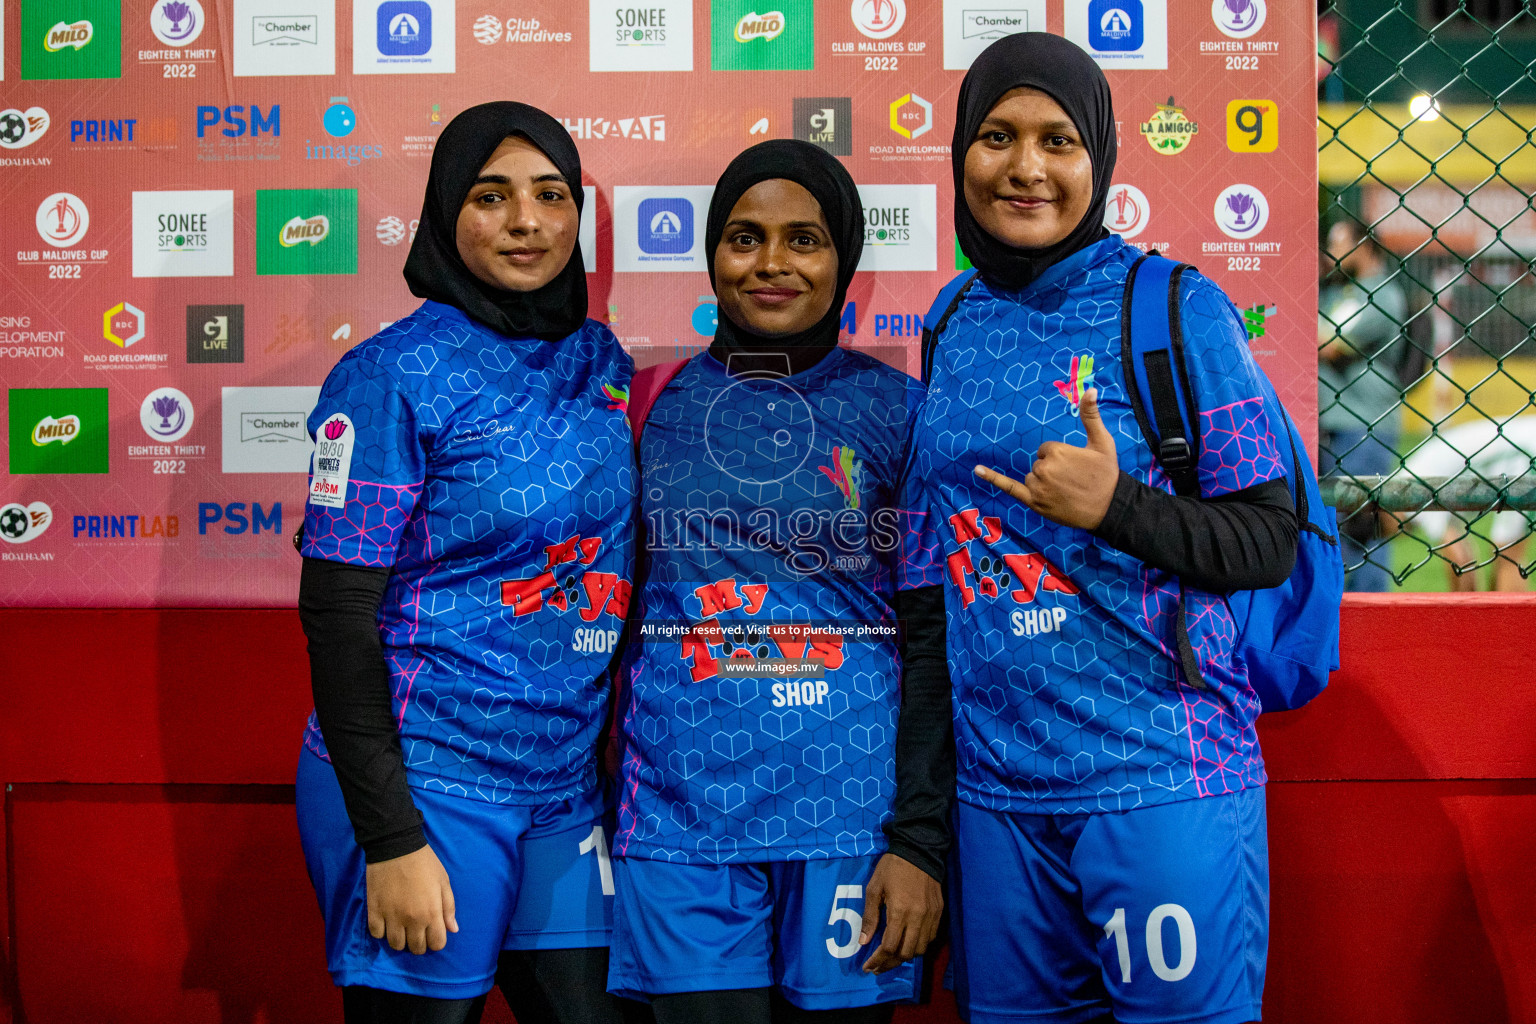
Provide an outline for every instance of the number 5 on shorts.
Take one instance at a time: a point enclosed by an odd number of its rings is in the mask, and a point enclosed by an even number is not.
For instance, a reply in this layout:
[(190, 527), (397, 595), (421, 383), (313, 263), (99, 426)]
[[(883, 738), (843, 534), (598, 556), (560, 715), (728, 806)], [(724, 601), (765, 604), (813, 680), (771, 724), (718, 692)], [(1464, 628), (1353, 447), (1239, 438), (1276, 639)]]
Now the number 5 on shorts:
[(850, 932), (848, 942), (839, 945), (832, 936), (824, 940), (828, 951), (834, 958), (845, 959), (853, 956), (860, 949), (859, 938), (862, 922), (862, 916), (860, 912), (848, 907), (839, 905), (844, 899), (863, 900), (863, 885), (839, 885), (836, 890), (828, 922), (828, 926), (836, 926), (840, 921), (848, 924)]
[[(1192, 917), (1184, 907), (1172, 903), (1161, 905), (1153, 909), (1146, 922), (1145, 935), (1148, 958), (1154, 974), (1163, 981), (1174, 982), (1182, 980), (1192, 972), (1196, 958), (1196, 934)], [(1105, 935), (1115, 939), (1122, 984), (1130, 984), (1132, 980), (1129, 943), (1126, 929), (1124, 908), (1117, 908), (1104, 929)], [(1172, 918), (1177, 926), (1179, 938), (1179, 960), (1177, 965), (1170, 968), (1165, 959), (1162, 934), (1164, 920)]]

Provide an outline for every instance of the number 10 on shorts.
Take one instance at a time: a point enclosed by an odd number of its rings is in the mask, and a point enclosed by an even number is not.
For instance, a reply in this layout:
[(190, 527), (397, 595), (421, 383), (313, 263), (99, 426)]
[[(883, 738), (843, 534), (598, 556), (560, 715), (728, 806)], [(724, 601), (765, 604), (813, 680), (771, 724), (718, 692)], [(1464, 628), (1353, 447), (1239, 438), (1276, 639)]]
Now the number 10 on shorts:
[[(1153, 973), (1164, 982), (1178, 982), (1187, 977), (1195, 966), (1197, 952), (1195, 927), (1191, 915), (1183, 906), (1169, 903), (1160, 905), (1153, 909), (1146, 922), (1145, 935), (1147, 954)], [(1114, 939), (1118, 954), (1121, 982), (1126, 985), (1132, 983), (1132, 965), (1124, 908), (1117, 908), (1104, 928), (1105, 936)], [(1163, 939), (1164, 922), (1173, 919), (1177, 927), (1179, 951), (1178, 963), (1171, 967), (1167, 964)]]

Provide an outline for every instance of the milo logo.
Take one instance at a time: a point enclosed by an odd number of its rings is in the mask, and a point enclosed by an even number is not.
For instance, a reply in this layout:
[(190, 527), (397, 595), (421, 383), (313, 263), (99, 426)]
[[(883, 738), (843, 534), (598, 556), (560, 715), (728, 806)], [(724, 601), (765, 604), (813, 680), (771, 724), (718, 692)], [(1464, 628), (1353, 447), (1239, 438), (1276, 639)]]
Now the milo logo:
[(70, 24), (60, 21), (49, 29), (45, 36), (44, 43), (45, 51), (56, 52), (68, 47), (78, 50), (90, 42), (93, 36), (93, 27), (90, 20), (81, 20)]
[(785, 23), (783, 13), (779, 11), (770, 11), (761, 15), (750, 11), (737, 22), (734, 33), (736, 41), (746, 43), (755, 39), (770, 41), (776, 38), (783, 32)]
[(80, 425), (79, 417), (73, 414), (57, 418), (46, 416), (35, 425), (31, 438), (32, 443), (37, 447), (56, 442), (67, 444), (78, 436)]
[(330, 229), (330, 222), (326, 215), (321, 214), (308, 218), (294, 217), (284, 224), (280, 233), (279, 242), (284, 247), (293, 247), (306, 242), (312, 246), (316, 245), (328, 236)]

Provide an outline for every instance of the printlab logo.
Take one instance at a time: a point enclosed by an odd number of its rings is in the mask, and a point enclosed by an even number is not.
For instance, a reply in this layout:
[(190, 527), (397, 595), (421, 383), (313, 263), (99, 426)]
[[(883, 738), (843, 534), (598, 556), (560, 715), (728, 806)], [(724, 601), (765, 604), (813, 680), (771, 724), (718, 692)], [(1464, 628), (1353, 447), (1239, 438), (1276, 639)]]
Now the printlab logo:
[(834, 155), (845, 156), (852, 154), (851, 123), (851, 97), (796, 97), (793, 104), (794, 118), (794, 137), (814, 144)]
[(12, 474), (93, 474), (108, 472), (108, 388), (19, 389), (9, 389), (9, 469)]
[(35, 225), (38, 233), (44, 242), (57, 248), (71, 248), (82, 240), (89, 229), (90, 220), (88, 208), (77, 196), (66, 192), (59, 192), (47, 196), (38, 206), (35, 216)]
[(228, 190), (133, 192), (133, 277), (208, 277), (233, 275), (233, 192)]
[(140, 416), (141, 427), (152, 440), (163, 443), (169, 443), (181, 440), (192, 428), (194, 421), (194, 411), (192, 401), (180, 390), (170, 387), (162, 387), (151, 392), (141, 403)]
[(651, 0), (643, 5), (623, 0), (589, 0), (589, 69), (594, 72), (617, 71), (693, 71), (693, 28), (691, 0)]
[(1267, 200), (1260, 190), (1250, 185), (1236, 184), (1226, 188), (1217, 197), (1214, 209), (1214, 217), (1217, 225), (1224, 234), (1235, 239), (1247, 239), (1258, 236), (1267, 224), (1269, 209)]
[(121, 19), (120, 0), (59, 0), (52, 2), (29, 0), (20, 4), (21, 50), (21, 77), (25, 80), (120, 78), (121, 40)]
[(243, 363), (243, 305), (189, 305), (186, 310), (187, 363)]
[(1213, 0), (1211, 11), (1213, 22), (1221, 32), (1231, 38), (1244, 39), (1256, 34), (1264, 25), (1267, 15), (1266, 0)]
[(932, 103), (914, 93), (909, 93), (893, 101), (889, 106), (890, 129), (908, 140), (915, 140), (928, 132), (932, 127)]
[(886, 39), (895, 34), (902, 28), (906, 15), (906, 0), (852, 0), (850, 16), (856, 28), (866, 37), (878, 40)]
[(1164, 104), (1158, 104), (1154, 113), (1148, 122), (1141, 123), (1140, 131), (1155, 152), (1165, 155), (1175, 155), (1185, 150), (1198, 130), (1198, 125), (1187, 118), (1183, 108), (1176, 105), (1172, 96)]
[(1150, 210), (1146, 195), (1137, 187), (1126, 184), (1114, 184), (1108, 194), (1104, 226), (1125, 239), (1133, 238), (1142, 233), (1148, 223)]
[(357, 270), (357, 192), (353, 189), (257, 190), (257, 275), (328, 274), (355, 274)]
[(304, 473), (308, 470), (313, 446), (307, 427), (307, 416), (319, 400), (319, 387), (289, 386), (285, 387), (227, 387), (223, 389), (222, 471), (226, 473)]
[(1045, 0), (1015, 0), (989, 3), (985, 0), (944, 0), (944, 66), (946, 70), (967, 70), (980, 52), (996, 40), (1012, 33), (1046, 30)]
[(38, 140), (47, 130), (50, 124), (50, 118), (46, 110), (38, 105), (23, 110), (12, 108), (0, 111), (0, 147), (11, 149), (25, 148)]
[(694, 213), (692, 204), (685, 198), (653, 198), (642, 200), (639, 206), (639, 246), (642, 252), (655, 255), (674, 255), (687, 253), (693, 246)]
[(47, 529), (53, 518), (52, 509), (44, 502), (36, 501), (25, 505), (16, 502), (0, 505), (0, 541), (15, 544), (26, 543), (36, 539)]
[(335, 0), (234, 0), (234, 72), (236, 76), (334, 75), (335, 71)]
[(454, 22), (455, 0), (359, 0), (354, 6), (354, 74), (421, 73), (452, 73), (455, 69)]
[(162, 0), (153, 7), (150, 20), (152, 31), (161, 42), (171, 47), (183, 47), (197, 40), (204, 29), (204, 12), (199, 0)]
[(125, 301), (119, 303), (105, 311), (103, 315), (103, 335), (104, 339), (120, 348), (126, 349), (144, 338), (146, 331), (146, 317), (142, 310)]
[(1087, 51), (1103, 69), (1163, 69), (1167, 67), (1167, 0), (1066, 0), (1064, 15), (1064, 35)]
[(758, 3), (753, 0), (713, 0), (711, 7), (711, 67), (715, 70), (809, 70), (814, 68), (814, 0), (782, 0), (772, 4)]

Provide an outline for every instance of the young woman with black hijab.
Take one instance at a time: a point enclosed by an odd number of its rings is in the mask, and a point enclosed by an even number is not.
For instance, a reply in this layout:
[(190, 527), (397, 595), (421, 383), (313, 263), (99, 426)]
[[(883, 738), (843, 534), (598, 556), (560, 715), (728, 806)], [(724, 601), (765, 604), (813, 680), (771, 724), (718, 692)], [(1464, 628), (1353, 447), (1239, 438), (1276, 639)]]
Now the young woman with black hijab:
[(719, 330), (706, 354), (637, 375), (632, 413), (642, 417), (640, 395), (661, 386), (639, 436), (645, 565), (621, 715), (624, 750), (615, 857), (616, 905), (610, 990), (649, 1001), (660, 1024), (766, 1024), (770, 1021), (888, 1022), (895, 1001), (915, 995), (917, 960), (938, 929), (953, 766), (947, 691), (904, 686), (892, 604), (899, 522), (894, 511), (914, 384), (903, 372), (838, 345), (838, 323), (865, 238), (862, 206), (851, 178), (837, 160), (809, 143), (779, 139), (750, 148), (732, 162), (715, 188), (707, 219), (711, 282), (719, 301)]
[(304, 853), (325, 917), (328, 964), (350, 1023), (460, 1024), (478, 1020), (487, 990), (497, 982), (522, 1022), (618, 1024), (622, 1003), (605, 992), (612, 890), (593, 749), (609, 703), (608, 674), (632, 573), (635, 472), (624, 406), (633, 364), (606, 328), (587, 319), (585, 273), (577, 239), (583, 197), (579, 157), (562, 125), (534, 107), (502, 101), (469, 108), (446, 127), (435, 149), (420, 222), (404, 272), (422, 306), (347, 353), (328, 376), (308, 426), (318, 442), (302, 538), (301, 619), (308, 639), (315, 704), (300, 757), (296, 798)]
[[(979, 270), (935, 341), (926, 396), (913, 429), (908, 507), (927, 512), (926, 548), (943, 556), (909, 564), (909, 582), (930, 584), (908, 596), (917, 636), (944, 637), (932, 621), (947, 614), (947, 667), (954, 684), (958, 785), (951, 919), (957, 996), (969, 1024), (1029, 1020), (1234, 1023), (1259, 1017), (1267, 937), (1264, 770), (1254, 729), (1260, 705), (1231, 649), (1235, 631), (1223, 594), (1278, 585), (1294, 563), (1298, 526), (1239, 317), (1224, 294), (1201, 274), (1183, 273), (1176, 309), (1200, 417), (1199, 499), (1178, 497), (1141, 436), (1124, 380), (1121, 309), (1129, 270), (1141, 253), (1101, 227), (1116, 158), (1116, 125), (1107, 81), (1088, 55), (1060, 36), (1026, 32), (999, 40), (977, 58), (961, 87), (952, 151), (956, 224), (961, 247)], [(1177, 649), (1174, 618), (1184, 612), (1198, 673), (1187, 678)]]

